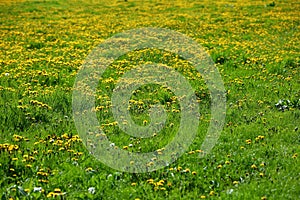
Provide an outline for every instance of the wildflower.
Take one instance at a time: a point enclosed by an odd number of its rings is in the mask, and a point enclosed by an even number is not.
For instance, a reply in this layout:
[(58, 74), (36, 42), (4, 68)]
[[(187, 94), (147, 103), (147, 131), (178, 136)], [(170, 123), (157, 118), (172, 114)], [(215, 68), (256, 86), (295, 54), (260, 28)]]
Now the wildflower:
[(154, 183), (154, 180), (153, 179), (149, 179), (148, 178), (147, 183), (152, 184)]
[(194, 171), (193, 170), (192, 175), (196, 175), (197, 173), (198, 172)]
[(265, 175), (263, 173), (259, 173), (260, 177), (263, 177)]
[(41, 192), (42, 191), (42, 187), (34, 187), (33, 190), (33, 192)]
[(154, 165), (154, 163), (152, 162), (151, 162), (147, 163), (147, 165), (148, 167)]
[(217, 166), (218, 169), (222, 168), (222, 165), (221, 164)]
[(298, 154), (296, 153), (291, 157), (295, 159), (296, 157), (297, 159)]
[(257, 169), (257, 167), (254, 163), (253, 165), (251, 165), (252, 170), (253, 169)]
[(61, 193), (61, 189), (57, 188), (55, 188), (54, 191), (56, 193)]
[(115, 143), (111, 143), (110, 146), (111, 147), (115, 147)]
[(163, 191), (167, 189), (165, 187), (161, 187), (160, 190), (164, 190)]
[(233, 181), (233, 184), (236, 185), (240, 182), (237, 181)]
[(136, 183), (131, 183), (131, 186), (136, 186), (138, 184)]
[(9, 151), (13, 151), (14, 149), (14, 145), (9, 145), (8, 150)]
[(245, 142), (248, 144), (251, 144), (252, 140), (251, 142), (251, 139), (247, 139)]
[(177, 170), (178, 172), (182, 170), (182, 167), (178, 166)]
[(185, 173), (191, 172), (190, 171), (190, 170), (191, 169), (187, 168), (186, 169), (182, 171)]
[(262, 140), (266, 137), (265, 136), (259, 135), (258, 138)]
[(261, 200), (267, 200), (267, 198), (268, 197), (265, 196), (261, 197)]
[(212, 196), (216, 193), (214, 191), (210, 191), (209, 195)]
[(194, 154), (195, 152), (196, 151), (192, 151), (188, 152), (188, 154)]
[(92, 194), (96, 193), (95, 192), (95, 187), (90, 187), (89, 189), (88, 187), (88, 192)]
[(201, 199), (205, 199), (207, 197), (205, 195), (201, 195), (200, 197)]
[(57, 193), (51, 192), (49, 194), (48, 192), (47, 198), (55, 197), (59, 195), (55, 194)]
[(225, 164), (230, 164), (230, 161), (227, 160), (226, 162), (225, 160)]
[(160, 182), (155, 183), (155, 186), (163, 186), (164, 184), (165, 183), (158, 181)]
[(93, 170), (93, 168), (89, 167), (88, 168), (87, 167), (85, 171), (89, 172)]

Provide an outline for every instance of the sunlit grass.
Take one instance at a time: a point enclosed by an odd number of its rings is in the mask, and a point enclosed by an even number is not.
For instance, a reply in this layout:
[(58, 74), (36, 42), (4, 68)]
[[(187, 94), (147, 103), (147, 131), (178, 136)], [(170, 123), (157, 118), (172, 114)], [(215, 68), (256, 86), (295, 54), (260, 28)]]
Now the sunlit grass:
[[(201, 198), (222, 199), (297, 199), (300, 195), (298, 182), (300, 170), (299, 166), (300, 141), (299, 137), (300, 103), (299, 9), (300, 4), (292, 0), (275, 2), (269, 1), (134, 1), (45, 1), (0, 1), (0, 178), (0, 195), (2, 199), (14, 199), (23, 198), (42, 199), (56, 197), (66, 199), (197, 199)], [(115, 171), (96, 160), (86, 149), (76, 130), (72, 117), (72, 88), (77, 73), (84, 60), (94, 47), (114, 34), (130, 29), (149, 26), (168, 28), (186, 34), (203, 46), (213, 59), (223, 78), (227, 96), (226, 124), (217, 144), (211, 153), (203, 158), (199, 157), (203, 135), (207, 129), (210, 116), (210, 102), (209, 93), (203, 81), (188, 63), (175, 55), (157, 50), (143, 50), (130, 53), (119, 59), (112, 64), (99, 82), (96, 101), (98, 118), (103, 124), (106, 136), (112, 140), (114, 148), (121, 148), (127, 151), (142, 152), (161, 149), (176, 132), (180, 115), (178, 102), (171, 91), (154, 85), (147, 85), (139, 89), (131, 99), (129, 109), (136, 123), (142, 125), (149, 123), (148, 111), (150, 104), (159, 102), (165, 105), (169, 118), (163, 134), (158, 132), (149, 139), (133, 138), (120, 131), (110, 112), (110, 97), (117, 80), (124, 73), (136, 65), (151, 62), (159, 62), (173, 67), (187, 78), (195, 90), (199, 101), (201, 117), (198, 137), (183, 156), (166, 168), (154, 172), (142, 174), (132, 174)]]

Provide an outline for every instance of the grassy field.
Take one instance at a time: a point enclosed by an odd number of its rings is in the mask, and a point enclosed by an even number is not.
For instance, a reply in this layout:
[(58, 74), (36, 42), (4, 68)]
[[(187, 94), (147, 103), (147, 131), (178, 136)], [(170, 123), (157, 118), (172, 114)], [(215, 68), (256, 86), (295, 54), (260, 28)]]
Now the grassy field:
[[(68, 1), (64, 0), (10, 1), (0, 0), (0, 175), (0, 199), (45, 199), (49, 198), (66, 199), (206, 199), (298, 199), (300, 195), (300, 164), (299, 160), (300, 146), (300, 30), (300, 3), (294, 0), (271, 1), (263, 0), (244, 1), (240, 0), (200, 1), (184, 0), (166, 1), (108, 0)], [(134, 173), (120, 172), (110, 168), (93, 157), (85, 147), (75, 127), (72, 114), (72, 91), (77, 72), (90, 52), (103, 41), (114, 35), (123, 31), (143, 27), (158, 27), (171, 29), (189, 36), (205, 48), (214, 61), (222, 77), (226, 91), (227, 105), (225, 126), (217, 143), (209, 154), (202, 158), (199, 157), (204, 136), (210, 120), (210, 94), (204, 82), (189, 63), (177, 56), (157, 49), (146, 49), (132, 52), (121, 57), (108, 67), (99, 83), (96, 110), (97, 116), (106, 136), (115, 143), (114, 147), (133, 152), (146, 152), (156, 150), (159, 154), (163, 154), (163, 148), (177, 132), (180, 116), (180, 107), (176, 98), (172, 92), (156, 85), (146, 85), (136, 90), (130, 102), (129, 110), (135, 123), (142, 125), (149, 123), (148, 110), (151, 104), (159, 102), (165, 106), (168, 118), (165, 128), (151, 138), (130, 137), (120, 130), (111, 113), (110, 99), (116, 82), (122, 75), (136, 65), (151, 62), (168, 64), (187, 78), (193, 87), (199, 103), (201, 116), (197, 137), (187, 151), (177, 161), (162, 169), (147, 173)]]

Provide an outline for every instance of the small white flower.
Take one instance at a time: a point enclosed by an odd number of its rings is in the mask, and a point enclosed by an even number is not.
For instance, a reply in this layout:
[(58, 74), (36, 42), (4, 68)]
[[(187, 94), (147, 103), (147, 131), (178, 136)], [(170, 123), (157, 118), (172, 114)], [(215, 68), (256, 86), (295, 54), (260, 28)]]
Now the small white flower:
[(9, 76), (10, 74), (9, 73), (5, 73), (5, 76)]
[(92, 194), (96, 193), (95, 192), (95, 187), (90, 187), (89, 189), (88, 187), (88, 192)]
[(229, 189), (228, 191), (227, 189), (227, 194), (232, 194), (234, 190), (233, 189)]
[(134, 145), (132, 144), (127, 145), (130, 147), (131, 147)]
[(115, 143), (111, 143), (110, 146), (110, 147), (114, 147), (115, 145)]
[(34, 187), (33, 192), (41, 192), (42, 191), (42, 187)]
[(109, 174), (107, 177), (108, 180), (111, 176), (112, 178), (112, 174)]

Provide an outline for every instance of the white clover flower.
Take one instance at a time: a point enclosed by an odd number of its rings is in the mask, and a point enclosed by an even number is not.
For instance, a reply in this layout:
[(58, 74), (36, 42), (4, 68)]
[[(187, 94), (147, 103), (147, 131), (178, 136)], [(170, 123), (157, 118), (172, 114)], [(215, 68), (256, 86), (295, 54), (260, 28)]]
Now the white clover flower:
[(115, 145), (115, 143), (111, 143), (110, 146), (110, 147), (114, 147)]
[(95, 187), (90, 187), (89, 189), (88, 187), (88, 192), (92, 194), (96, 193), (95, 192)]
[(41, 192), (42, 191), (42, 187), (34, 187), (33, 192)]

